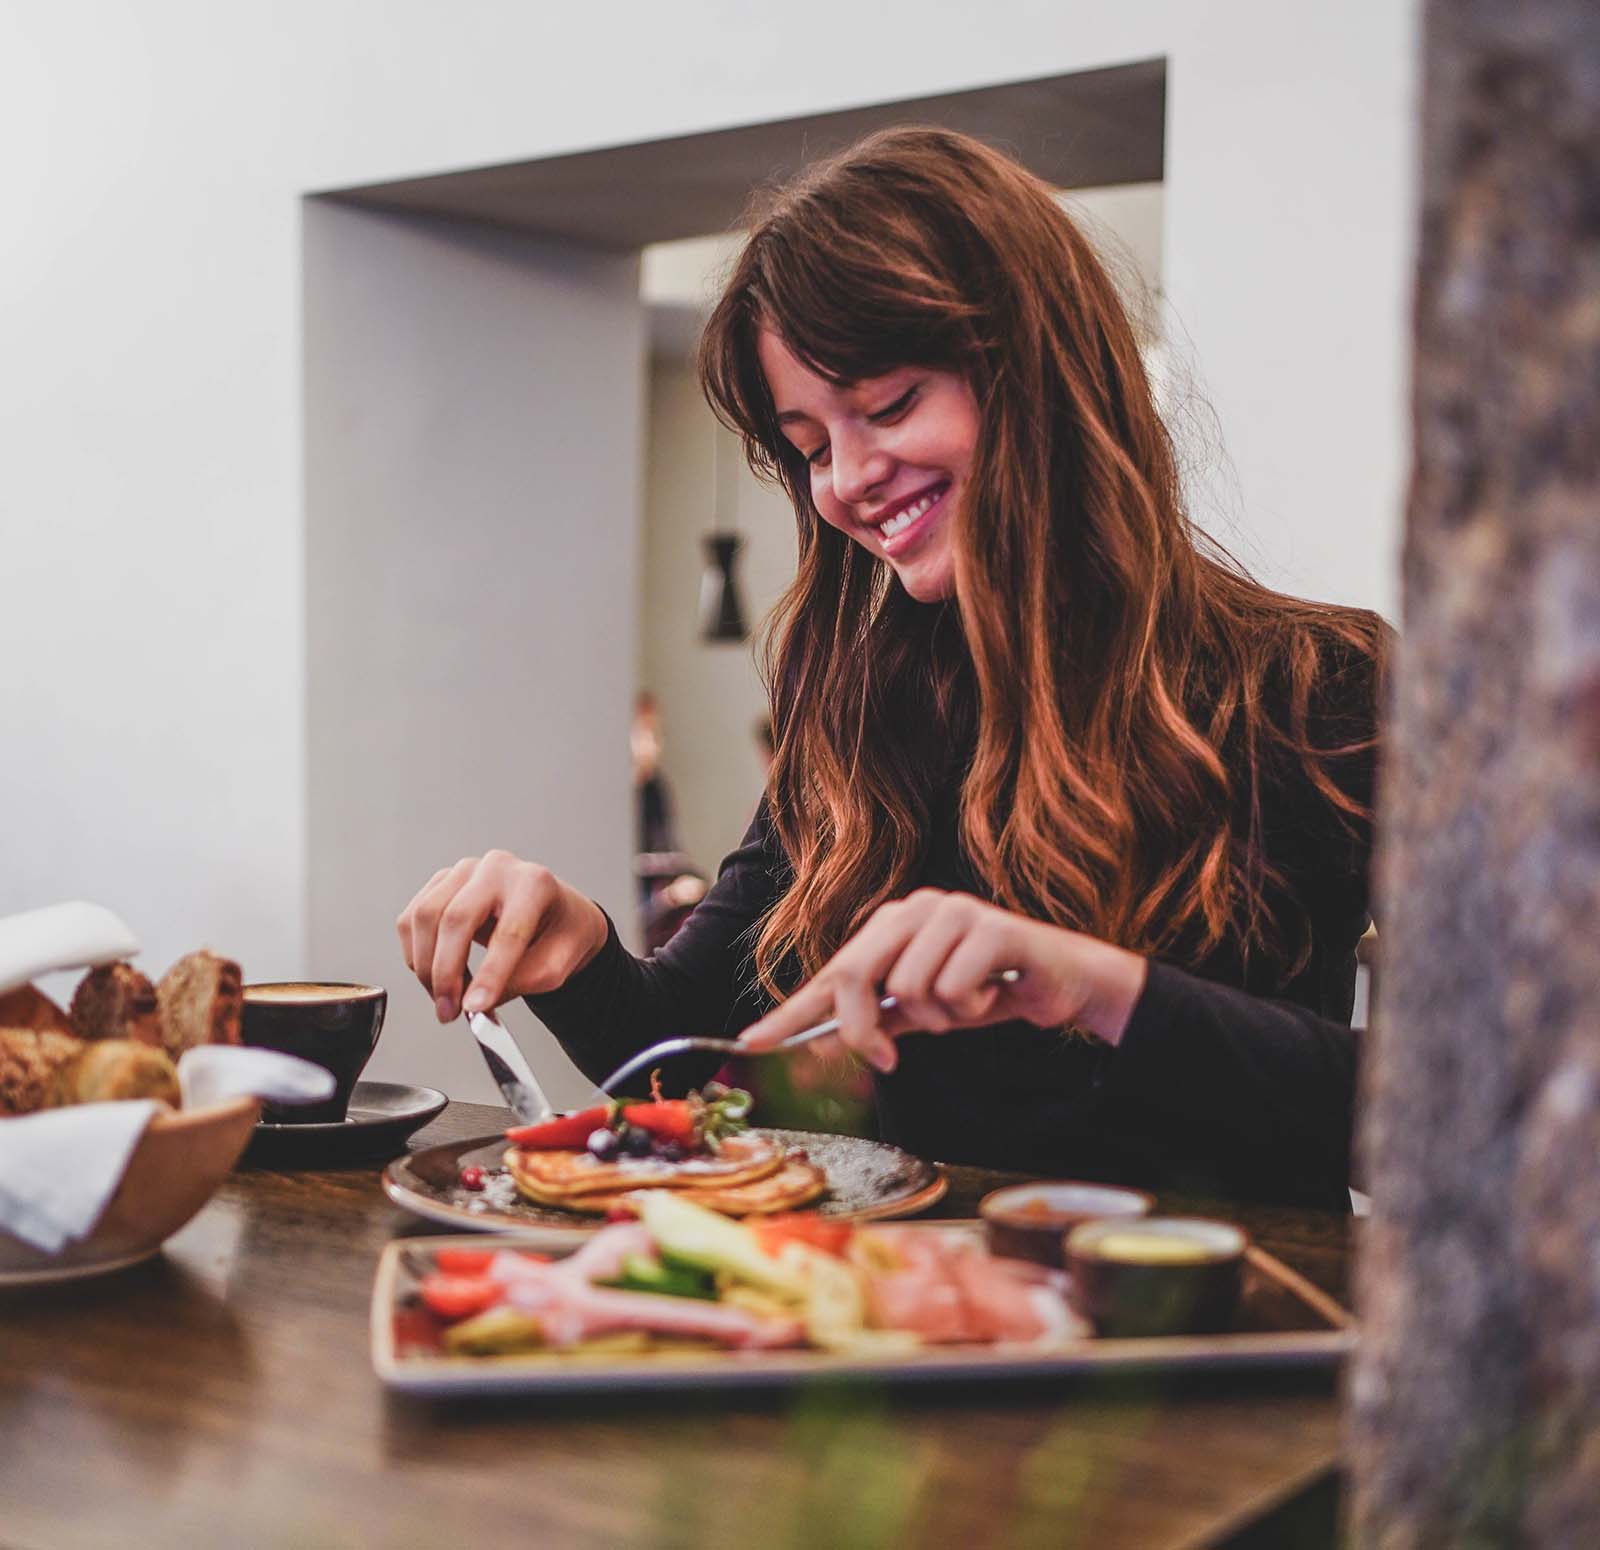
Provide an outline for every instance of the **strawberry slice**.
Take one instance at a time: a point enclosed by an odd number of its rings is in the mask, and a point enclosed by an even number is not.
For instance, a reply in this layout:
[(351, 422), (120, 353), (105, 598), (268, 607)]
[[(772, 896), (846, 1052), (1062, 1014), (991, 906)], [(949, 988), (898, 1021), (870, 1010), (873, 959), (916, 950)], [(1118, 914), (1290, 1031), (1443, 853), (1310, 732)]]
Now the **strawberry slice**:
[(608, 1124), (611, 1112), (610, 1106), (597, 1106), (590, 1109), (556, 1117), (535, 1125), (509, 1129), (505, 1134), (511, 1142), (521, 1147), (533, 1150), (583, 1148), (591, 1132)]
[(622, 1117), (628, 1123), (646, 1131), (660, 1139), (679, 1142), (687, 1149), (693, 1149), (698, 1139), (698, 1131), (695, 1111), (687, 1100), (660, 1100), (656, 1102), (627, 1105), (622, 1108)]

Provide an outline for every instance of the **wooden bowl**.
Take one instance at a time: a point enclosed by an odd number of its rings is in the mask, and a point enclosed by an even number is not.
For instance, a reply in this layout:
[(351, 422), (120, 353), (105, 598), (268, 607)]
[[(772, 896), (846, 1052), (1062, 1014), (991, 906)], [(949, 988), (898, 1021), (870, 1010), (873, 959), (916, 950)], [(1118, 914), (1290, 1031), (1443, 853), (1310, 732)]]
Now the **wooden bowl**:
[(140, 1137), (121, 1182), (90, 1235), (50, 1255), (0, 1229), (0, 1285), (72, 1279), (112, 1271), (150, 1256), (201, 1209), (233, 1167), (250, 1140), (259, 1115), (259, 1102), (242, 1096), (196, 1111), (158, 1113)]

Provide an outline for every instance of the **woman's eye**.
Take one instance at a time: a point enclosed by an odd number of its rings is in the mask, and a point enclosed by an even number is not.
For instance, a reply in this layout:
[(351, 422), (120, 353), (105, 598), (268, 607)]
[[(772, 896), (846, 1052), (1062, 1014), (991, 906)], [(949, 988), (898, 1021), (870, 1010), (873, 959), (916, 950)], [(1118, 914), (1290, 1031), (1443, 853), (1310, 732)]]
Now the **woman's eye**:
[(828, 446), (825, 444), (806, 455), (806, 462), (813, 467), (820, 467), (828, 452)]
[(875, 423), (885, 423), (890, 422), (902, 415), (910, 408), (917, 395), (918, 389), (914, 386), (884, 408), (868, 416)]

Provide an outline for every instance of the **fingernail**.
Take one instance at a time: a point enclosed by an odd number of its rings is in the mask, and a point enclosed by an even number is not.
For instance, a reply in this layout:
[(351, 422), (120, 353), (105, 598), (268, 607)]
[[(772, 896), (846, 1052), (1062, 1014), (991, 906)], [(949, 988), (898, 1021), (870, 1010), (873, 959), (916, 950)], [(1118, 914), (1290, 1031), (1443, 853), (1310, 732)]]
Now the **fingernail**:
[(455, 1015), (455, 1004), (453, 998), (448, 995), (440, 995), (435, 1002), (436, 1014), (441, 1022), (451, 1021)]
[(487, 1010), (490, 999), (488, 993), (479, 987), (475, 987), (469, 990), (463, 1001), (463, 1009), (469, 1013), (475, 1013)]

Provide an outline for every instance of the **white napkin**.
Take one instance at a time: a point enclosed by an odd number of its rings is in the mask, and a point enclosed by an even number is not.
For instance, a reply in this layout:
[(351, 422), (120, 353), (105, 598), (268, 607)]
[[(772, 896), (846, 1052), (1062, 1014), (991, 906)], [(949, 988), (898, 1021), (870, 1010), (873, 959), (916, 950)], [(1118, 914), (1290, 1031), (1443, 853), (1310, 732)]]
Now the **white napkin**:
[(94, 967), (131, 958), (139, 952), (140, 944), (131, 931), (113, 912), (101, 906), (79, 901), (59, 904), (0, 918), (0, 994), (57, 970)]
[(202, 1045), (184, 1052), (177, 1066), (184, 1110), (213, 1106), (236, 1096), (251, 1095), (277, 1103), (294, 1105), (321, 1102), (332, 1096), (336, 1082), (331, 1072), (311, 1062), (271, 1050), (240, 1046)]
[(78, 1105), (0, 1120), (0, 1226), (37, 1248), (52, 1253), (89, 1233), (114, 1193), (142, 1133), (161, 1105), (147, 1099)]
[[(0, 1228), (51, 1254), (90, 1233), (116, 1190), (141, 1135), (160, 1105), (144, 1099), (69, 1106), (20, 1117), (0, 1119)], [(237, 1096), (254, 1095), (278, 1102), (316, 1102), (331, 1096), (335, 1079), (324, 1068), (277, 1052), (232, 1046), (202, 1046), (185, 1052), (177, 1064), (185, 1111), (208, 1108)]]

